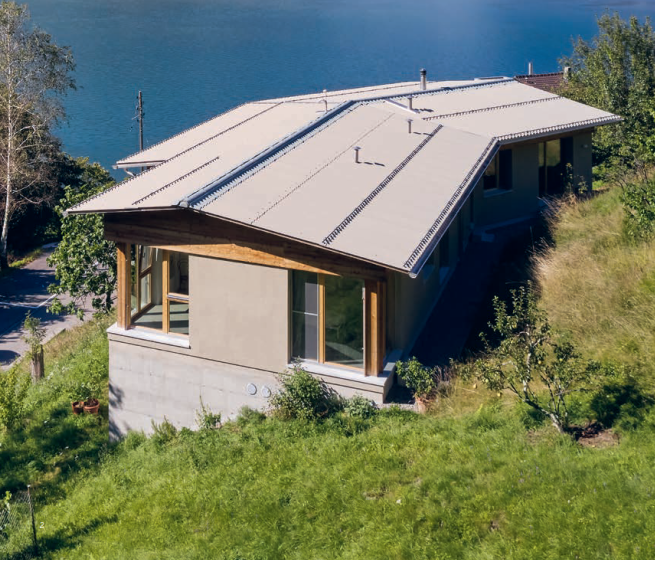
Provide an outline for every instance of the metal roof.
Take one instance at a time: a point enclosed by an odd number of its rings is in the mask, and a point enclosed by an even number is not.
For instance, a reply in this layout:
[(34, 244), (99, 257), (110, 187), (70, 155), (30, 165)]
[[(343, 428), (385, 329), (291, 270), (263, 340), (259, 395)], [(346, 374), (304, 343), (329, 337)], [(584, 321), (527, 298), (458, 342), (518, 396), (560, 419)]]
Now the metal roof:
[[(509, 78), (461, 82), (430, 82), (422, 92), (415, 82), (279, 99), (245, 104), (118, 163), (130, 167), (146, 162), (161, 163), (68, 210), (73, 213), (104, 213), (184, 207), (351, 256), (392, 269), (416, 275), (501, 144), (619, 121), (619, 117), (522, 84)], [(361, 147), (357, 164), (353, 148)], [(409, 109), (407, 95), (414, 97)]]

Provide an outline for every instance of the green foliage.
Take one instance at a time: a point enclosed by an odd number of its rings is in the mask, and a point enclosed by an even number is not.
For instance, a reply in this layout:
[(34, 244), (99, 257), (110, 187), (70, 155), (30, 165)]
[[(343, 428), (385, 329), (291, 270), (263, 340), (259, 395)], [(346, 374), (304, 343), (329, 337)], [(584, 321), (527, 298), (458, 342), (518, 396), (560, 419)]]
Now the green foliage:
[(622, 116), (623, 122), (616, 125), (600, 127), (595, 134), (594, 141), (595, 163), (613, 166), (622, 165), (634, 165), (635, 161), (654, 162), (654, 30), (648, 17), (643, 25), (633, 16), (628, 22), (621, 19), (619, 15), (606, 13), (598, 19), (599, 33), (590, 43), (579, 37), (573, 46), (573, 54), (560, 60), (561, 64), (571, 68), (570, 78), (561, 93), (573, 99)]
[(10, 430), (18, 426), (24, 415), (25, 409), (25, 401), (30, 384), (29, 377), (25, 374), (20, 372), (18, 368), (14, 367), (5, 372), (0, 371), (0, 427)]
[[(537, 298), (530, 285), (511, 291), (511, 312), (507, 311), (506, 303), (495, 296), (493, 303), (495, 318), (489, 325), (498, 340), (496, 347), (490, 343), (484, 334), (480, 334), (485, 346), (485, 357), (477, 359), (472, 368), (489, 389), (498, 392), (509, 390), (523, 402), (548, 416), (556, 428), (562, 432), (569, 426), (569, 414), (567, 404), (568, 397), (572, 392), (582, 391), (600, 370), (598, 363), (583, 360), (570, 342), (555, 342), (544, 310), (539, 307)], [(542, 386), (546, 388), (546, 392), (540, 391)]]
[(428, 399), (435, 395), (439, 384), (437, 367), (431, 368), (424, 366), (414, 357), (405, 362), (399, 361), (396, 364), (396, 371), (398, 376), (404, 381), (406, 385), (413, 393), (416, 398), (423, 399)]
[(43, 339), (45, 338), (46, 330), (41, 325), (41, 320), (32, 316), (29, 310), (23, 324), (23, 329), (27, 334), (22, 338), (28, 345), (30, 349), (29, 352), (29, 357), (34, 357), (41, 351)]
[(344, 408), (344, 413), (348, 416), (367, 420), (374, 417), (377, 412), (377, 406), (370, 400), (360, 395), (356, 395), (345, 401)]
[(298, 365), (294, 365), (291, 370), (285, 371), (278, 376), (278, 381), (280, 385), (280, 390), (272, 395), (269, 402), (277, 416), (286, 419), (297, 419), (312, 421), (327, 417), (342, 407), (341, 401), (335, 393), (322, 381), (310, 374)]
[(248, 425), (254, 424), (258, 424), (266, 419), (266, 415), (260, 411), (246, 406), (240, 408), (238, 416), (236, 420), (237, 425), (243, 428)]
[(178, 430), (165, 416), (163, 422), (159, 424), (155, 423), (155, 420), (151, 421), (152, 433), (151, 441), (158, 446), (163, 446), (175, 440), (178, 435)]
[(63, 211), (111, 187), (115, 183), (110, 174), (97, 163), (89, 164), (87, 158), (77, 158), (73, 163), (75, 171), (70, 173), (76, 182), (64, 188), (64, 197), (56, 209), (62, 218), (61, 231), (61, 242), (48, 260), (48, 264), (56, 268), (55, 274), (58, 283), (50, 286), (48, 291), (58, 296), (70, 293), (72, 300), (65, 306), (59, 298), (54, 298), (50, 310), (55, 313), (68, 312), (83, 317), (82, 302), (90, 296), (93, 308), (98, 312), (107, 313), (112, 307), (112, 295), (116, 287), (116, 248), (113, 242), (104, 239), (103, 217), (99, 214), (83, 215), (65, 215)]
[(210, 408), (203, 403), (202, 397), (200, 397), (200, 409), (196, 411), (196, 424), (200, 430), (207, 430), (219, 428), (221, 425), (221, 413), (213, 413)]
[(622, 190), (621, 200), (623, 204), (626, 215), (624, 228), (627, 235), (630, 239), (638, 241), (654, 237), (655, 210), (655, 195), (654, 182), (646, 179), (642, 181), (627, 183)]

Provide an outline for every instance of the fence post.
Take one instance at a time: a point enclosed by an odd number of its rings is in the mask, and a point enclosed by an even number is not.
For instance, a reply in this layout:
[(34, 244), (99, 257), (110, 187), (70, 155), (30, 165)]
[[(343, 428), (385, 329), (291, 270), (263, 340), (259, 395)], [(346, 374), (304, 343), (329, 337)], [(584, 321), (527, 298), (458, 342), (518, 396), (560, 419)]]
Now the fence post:
[(34, 551), (34, 556), (38, 558), (38, 546), (35, 521), (33, 505), (31, 497), (30, 489), (31, 485), (27, 485), (27, 493), (30, 512), (31, 518), (32, 531), (32, 535)]

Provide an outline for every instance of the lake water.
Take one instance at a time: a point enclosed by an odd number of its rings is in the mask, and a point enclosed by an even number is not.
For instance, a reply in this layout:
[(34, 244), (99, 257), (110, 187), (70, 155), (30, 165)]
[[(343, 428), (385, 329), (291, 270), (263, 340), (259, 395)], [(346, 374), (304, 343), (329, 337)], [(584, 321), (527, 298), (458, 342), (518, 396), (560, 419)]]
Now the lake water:
[(33, 0), (28, 3), (34, 22), (52, 34), (58, 44), (71, 46), (77, 63), (76, 77), (78, 90), (69, 94), (66, 102), (69, 119), (59, 132), (67, 151), (75, 156), (86, 156), (107, 166), (138, 148), (137, 126), (134, 120), (137, 91), (143, 90), (145, 110), (145, 142), (147, 146), (247, 100), (382, 83), (418, 79), (419, 68), (426, 67), (429, 79), (453, 79), (526, 73), (528, 61), (533, 61), (536, 72), (556, 71), (558, 57), (571, 52), (571, 36), (590, 38), (596, 33), (596, 17), (609, 7), (623, 15), (654, 16), (654, 1), (603, 2), (568, 0), (249, 0)]

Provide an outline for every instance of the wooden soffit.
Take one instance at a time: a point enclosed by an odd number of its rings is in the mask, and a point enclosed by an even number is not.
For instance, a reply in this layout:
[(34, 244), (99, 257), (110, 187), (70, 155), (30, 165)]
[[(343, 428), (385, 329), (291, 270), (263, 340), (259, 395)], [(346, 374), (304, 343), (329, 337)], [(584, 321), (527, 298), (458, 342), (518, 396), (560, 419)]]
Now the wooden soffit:
[(382, 281), (387, 273), (384, 268), (350, 257), (279, 236), (184, 209), (171, 210), (106, 214), (104, 218), (105, 238), (114, 242), (146, 245), (193, 255), (280, 268)]

